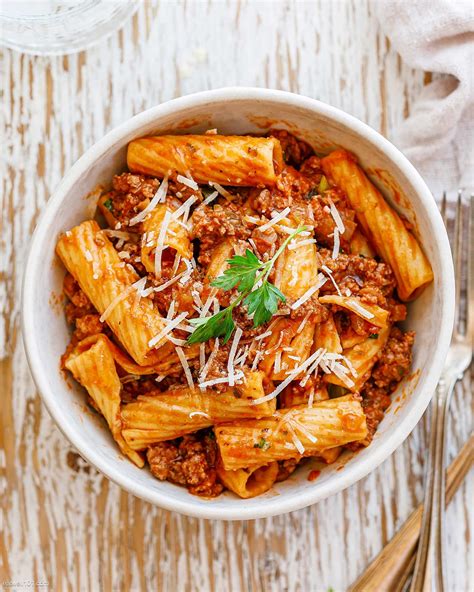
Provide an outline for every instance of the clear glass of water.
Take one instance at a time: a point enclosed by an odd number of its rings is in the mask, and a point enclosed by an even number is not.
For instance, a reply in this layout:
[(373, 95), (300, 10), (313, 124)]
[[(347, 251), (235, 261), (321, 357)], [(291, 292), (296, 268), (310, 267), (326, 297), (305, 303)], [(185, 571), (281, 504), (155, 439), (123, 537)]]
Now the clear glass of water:
[(78, 52), (88, 47), (121, 27), (139, 6), (139, 0), (0, 0), (0, 45), (25, 53), (40, 55), (57, 55)]

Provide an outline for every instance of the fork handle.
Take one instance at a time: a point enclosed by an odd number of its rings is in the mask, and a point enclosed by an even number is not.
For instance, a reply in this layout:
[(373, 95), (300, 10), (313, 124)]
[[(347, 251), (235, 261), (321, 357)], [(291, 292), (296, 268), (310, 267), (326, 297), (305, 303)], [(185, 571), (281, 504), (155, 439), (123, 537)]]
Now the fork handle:
[(410, 592), (445, 592), (445, 583), (443, 563), (444, 557), (443, 553), (445, 506), (445, 473), (448, 410), (450, 400), (457, 378), (457, 376), (447, 381), (444, 377), (439, 382), (431, 409), (432, 414), (431, 423), (431, 433), (428, 464), (426, 476), (423, 517), (416, 561)]

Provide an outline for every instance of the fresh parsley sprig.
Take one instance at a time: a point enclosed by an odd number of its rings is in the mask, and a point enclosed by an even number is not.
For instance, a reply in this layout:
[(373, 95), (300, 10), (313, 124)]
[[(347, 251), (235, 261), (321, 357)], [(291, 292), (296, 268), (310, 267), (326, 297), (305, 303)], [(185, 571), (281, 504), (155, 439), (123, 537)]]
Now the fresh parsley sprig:
[(268, 262), (261, 262), (253, 252), (247, 249), (245, 255), (236, 255), (228, 260), (229, 268), (212, 282), (211, 286), (227, 291), (236, 288), (239, 293), (238, 297), (232, 301), (228, 307), (209, 317), (190, 319), (189, 322), (196, 327), (195, 331), (190, 335), (187, 341), (190, 344), (207, 341), (212, 338), (222, 337), (225, 344), (230, 338), (235, 328), (233, 317), (233, 309), (242, 302), (248, 307), (248, 313), (253, 315), (253, 325), (257, 327), (269, 321), (277, 311), (279, 301), (286, 302), (285, 297), (278, 288), (268, 281), (268, 277), (276, 261), (292, 239), (302, 232), (306, 230), (306, 226), (300, 226), (290, 235), (286, 239)]

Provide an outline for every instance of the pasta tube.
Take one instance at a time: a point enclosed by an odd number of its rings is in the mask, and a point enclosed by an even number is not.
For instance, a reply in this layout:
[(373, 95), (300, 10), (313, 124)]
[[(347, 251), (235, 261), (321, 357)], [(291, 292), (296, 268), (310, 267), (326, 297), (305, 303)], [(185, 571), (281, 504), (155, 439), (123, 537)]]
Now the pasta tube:
[[(77, 354), (84, 351), (98, 341), (102, 341), (110, 351), (114, 359), (115, 363), (129, 374), (140, 376), (156, 374), (162, 376), (166, 376), (181, 371), (182, 367), (178, 356), (175, 349), (171, 343), (167, 344), (160, 348), (159, 353), (163, 354), (162, 359), (158, 360), (154, 365), (143, 366), (136, 363), (120, 348), (114, 343), (104, 334), (98, 334), (87, 337), (78, 343), (72, 352)], [(196, 358), (199, 354), (199, 344), (195, 344), (182, 349), (187, 360)]]
[(330, 353), (342, 353), (342, 348), (340, 338), (338, 333), (333, 314), (329, 312), (329, 315), (326, 321), (316, 324), (314, 332), (313, 351), (315, 351), (321, 347)]
[(306, 322), (302, 330), (298, 333), (298, 329), (301, 324), (301, 320), (291, 320), (287, 318), (279, 318), (270, 328), (272, 332), (265, 344), (265, 350), (267, 353), (259, 364), (259, 369), (264, 371), (272, 380), (283, 380), (287, 378), (287, 373), (292, 370), (308, 358), (311, 351), (315, 324), (310, 321)]
[(139, 396), (135, 402), (122, 406), (122, 418), (124, 423), (123, 436), (132, 449), (140, 450), (154, 443), (179, 437), (224, 421), (240, 418), (269, 416), (275, 411), (275, 400), (257, 405), (251, 404), (254, 399), (264, 396), (262, 381), (263, 375), (260, 371), (247, 374), (247, 382), (242, 385), (230, 388), (222, 393), (203, 391), (197, 389), (181, 388), (173, 389), (161, 395), (149, 396)]
[(300, 407), (279, 411), (269, 418), (241, 420), (216, 426), (215, 433), (223, 464), (226, 470), (234, 470), (246, 467), (251, 468), (274, 461), (319, 455), (322, 451), (354, 441), (363, 440), (367, 434), (366, 418), (359, 401), (350, 395), (317, 403), (312, 407)]
[(55, 249), (67, 269), (73, 276), (96, 309), (134, 360), (141, 365), (150, 365), (160, 359), (160, 354), (148, 345), (149, 341), (163, 330), (165, 323), (149, 298), (139, 298), (132, 284), (138, 280), (136, 273), (122, 264), (114, 247), (95, 221), (91, 220), (82, 223), (61, 236)]
[(318, 262), (316, 244), (312, 243), (302, 242), (308, 240), (306, 236), (297, 235), (294, 240), (294, 244), (303, 243), (302, 245), (296, 248), (286, 248), (275, 264), (275, 276), (274, 283), (286, 297), (296, 301), (318, 282)]
[[(354, 392), (358, 392), (369, 377), (369, 372), (374, 364), (377, 360), (379, 354), (385, 346), (389, 336), (390, 330), (390, 325), (380, 330), (376, 338), (368, 338), (348, 350), (344, 350), (344, 355), (355, 371), (356, 377), (350, 376), (354, 384), (350, 389)], [(343, 383), (335, 374), (328, 374), (325, 378), (327, 382), (347, 388), (347, 384)]]
[(351, 238), (349, 246), (351, 254), (356, 255), (361, 255), (368, 258), (374, 258), (376, 254), (365, 235), (361, 231), (357, 226)]
[(422, 250), (417, 240), (407, 228), (401, 218), (387, 203), (380, 192), (370, 181), (358, 165), (354, 156), (345, 150), (336, 150), (321, 160), (324, 172), (328, 178), (345, 192), (356, 213), (358, 221), (379, 255), (392, 267), (396, 278), (399, 297), (403, 300), (412, 300), (417, 297), (427, 284), (433, 280), (433, 273), (429, 262)]
[(224, 486), (235, 493), (240, 497), (245, 499), (257, 496), (266, 492), (272, 487), (276, 480), (278, 473), (278, 462), (272, 462), (267, 465), (255, 468), (245, 468), (229, 471), (225, 470), (220, 461), (217, 465), (217, 473), (220, 480)]
[(74, 377), (88, 392), (98, 409), (106, 420), (113, 436), (123, 453), (127, 455), (137, 466), (144, 467), (144, 461), (140, 455), (129, 447), (123, 438), (121, 432), (122, 427), (120, 415), (120, 407), (121, 401), (120, 397), (121, 385), (116, 369), (114, 359), (105, 340), (101, 339), (82, 351), (77, 349), (67, 357), (65, 364), (66, 368), (72, 373)]
[(348, 297), (335, 294), (333, 295), (327, 295), (319, 297), (319, 303), (326, 304), (336, 305), (349, 311), (368, 321), (369, 323), (378, 327), (385, 327), (388, 321), (389, 313), (388, 311), (376, 305), (362, 303), (359, 298), (352, 296)]
[(191, 170), (194, 181), (201, 183), (215, 182), (223, 185), (244, 186), (273, 185), (279, 172), (283, 166), (282, 148), (279, 141), (274, 138), (261, 138), (244, 136), (196, 135), (185, 135), (179, 136), (166, 135), (136, 139), (128, 144), (127, 161), (129, 171), (147, 174), (162, 178), (170, 171), (175, 171), (179, 174), (187, 176)]
[[(158, 204), (156, 207), (143, 222), (143, 232), (141, 252), (141, 259), (143, 264), (149, 273), (156, 274), (155, 255), (155, 249), (170, 250), (173, 257), (176, 253), (183, 258), (190, 260), (193, 254), (191, 243), (188, 232), (184, 227), (171, 217), (172, 211), (166, 204)], [(163, 224), (166, 218), (167, 227), (163, 229)], [(170, 257), (167, 251), (165, 256)], [(163, 255), (161, 252), (160, 259)]]

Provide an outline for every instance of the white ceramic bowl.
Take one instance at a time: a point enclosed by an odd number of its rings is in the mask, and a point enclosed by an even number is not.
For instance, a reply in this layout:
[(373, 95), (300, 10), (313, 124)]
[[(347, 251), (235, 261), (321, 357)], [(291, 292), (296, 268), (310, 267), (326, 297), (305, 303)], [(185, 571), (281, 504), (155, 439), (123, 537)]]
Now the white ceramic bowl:
[[(394, 146), (371, 128), (340, 110), (306, 97), (279, 91), (251, 88), (228, 88), (190, 95), (170, 101), (139, 114), (112, 131), (85, 153), (66, 175), (50, 200), (34, 233), (24, 277), (22, 318), (23, 334), (30, 366), (36, 384), (46, 406), (61, 430), (83, 457), (109, 478), (131, 493), (161, 507), (197, 517), (224, 519), (250, 519), (283, 513), (304, 507), (342, 490), (368, 474), (391, 454), (405, 439), (419, 420), (428, 404), (440, 375), (450, 339), (453, 320), (453, 272), (449, 244), (435, 201), (417, 171)], [(94, 412), (85, 409), (83, 392), (76, 384), (72, 389), (59, 370), (59, 360), (69, 339), (69, 331), (63, 314), (51, 295), (60, 295), (64, 271), (53, 253), (58, 235), (91, 216), (91, 205), (85, 197), (98, 183), (109, 184), (113, 174), (124, 171), (127, 142), (140, 136), (173, 132), (194, 133), (215, 127), (222, 134), (260, 132), (275, 124), (295, 132), (318, 151), (325, 152), (336, 147), (345, 147), (353, 152), (385, 195), (413, 224), (434, 269), (435, 281), (410, 308), (406, 325), (417, 332), (413, 360), (416, 377), (401, 385), (371, 445), (354, 456), (347, 453), (343, 460), (327, 467), (316, 481), (307, 481), (310, 465), (305, 465), (286, 481), (278, 484), (267, 494), (244, 501), (229, 493), (210, 501), (189, 494), (185, 488), (156, 480), (147, 469), (139, 469), (121, 456), (105, 425)]]

